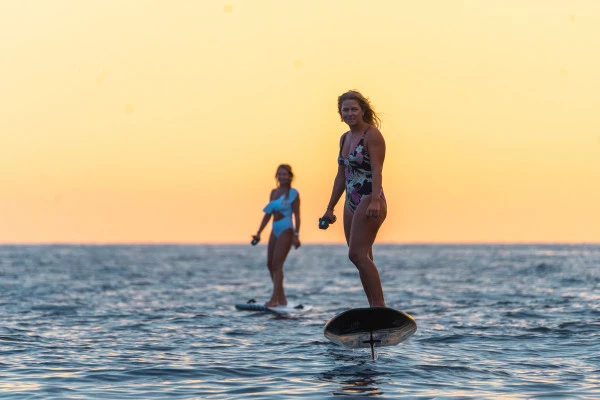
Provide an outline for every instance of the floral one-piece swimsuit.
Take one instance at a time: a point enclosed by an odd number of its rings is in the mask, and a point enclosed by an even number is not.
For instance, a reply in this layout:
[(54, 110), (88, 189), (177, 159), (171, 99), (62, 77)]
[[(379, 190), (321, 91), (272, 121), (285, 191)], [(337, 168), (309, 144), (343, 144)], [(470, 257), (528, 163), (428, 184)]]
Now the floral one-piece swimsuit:
[[(370, 159), (369, 155), (365, 148), (364, 141), (368, 128), (366, 129), (355, 148), (351, 150), (347, 158), (341, 156), (342, 146), (340, 146), (340, 150), (338, 158), (338, 164), (345, 167), (346, 189), (346, 203), (353, 214), (363, 197), (372, 193), (372, 175)], [(386, 200), (382, 188), (380, 196), (384, 200)]]

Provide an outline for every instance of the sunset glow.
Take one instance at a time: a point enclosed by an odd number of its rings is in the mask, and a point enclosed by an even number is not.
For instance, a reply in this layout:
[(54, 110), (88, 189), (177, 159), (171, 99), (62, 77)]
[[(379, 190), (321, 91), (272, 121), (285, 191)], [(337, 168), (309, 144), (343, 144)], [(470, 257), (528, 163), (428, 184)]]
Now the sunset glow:
[[(0, 121), (0, 243), (246, 243), (257, 229), (280, 163), (291, 163), (302, 202), (301, 240), (305, 243), (343, 242), (341, 222), (322, 232), (316, 226), (328, 202), (335, 171), (339, 137), (346, 129), (336, 111), (337, 95), (354, 88), (369, 97), (381, 117), (387, 148), (383, 180), (389, 211), (377, 242), (409, 243), (420, 242), (600, 242), (600, 55), (600, 4), (596, 1), (393, 1), (250, 1), (148, 2), (133, 0), (100, 2), (58, 1), (46, 2), (4, 2), (0, 16), (1, 53), (0, 78), (2, 117)], [(336, 211), (341, 218), (341, 200)]]

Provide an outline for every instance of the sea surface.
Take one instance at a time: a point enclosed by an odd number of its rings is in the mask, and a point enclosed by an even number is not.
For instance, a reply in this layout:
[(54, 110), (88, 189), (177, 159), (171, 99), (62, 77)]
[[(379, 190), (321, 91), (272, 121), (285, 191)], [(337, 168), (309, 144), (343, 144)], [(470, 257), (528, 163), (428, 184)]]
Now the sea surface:
[(0, 246), (0, 398), (37, 399), (333, 399), (370, 397), (385, 399), (600, 399), (600, 245), (381, 245), (374, 248), (388, 306), (405, 311), (417, 319), (418, 331), (408, 340), (396, 346), (379, 348), (377, 360), (372, 360), (369, 349), (350, 350), (329, 342), (322, 334), (325, 321), (346, 309), (368, 306), (355, 269), (348, 260), (344, 245), (305, 245), (290, 254), (285, 266), (285, 286), (289, 302), (313, 305), (312, 311), (290, 318), (259, 312), (237, 311), (233, 305), (251, 299), (266, 301), (272, 288), (265, 264), (266, 247), (245, 245), (87, 245), (31, 246)]

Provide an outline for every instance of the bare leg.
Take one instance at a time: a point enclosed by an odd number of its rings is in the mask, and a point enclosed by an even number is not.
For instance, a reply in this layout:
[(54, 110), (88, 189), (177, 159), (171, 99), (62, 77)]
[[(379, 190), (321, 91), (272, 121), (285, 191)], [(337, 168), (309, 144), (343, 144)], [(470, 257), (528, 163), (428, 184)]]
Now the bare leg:
[(270, 254), (268, 266), (273, 284), (273, 292), (270, 300), (264, 305), (271, 307), (281, 305), (287, 305), (287, 300), (285, 294), (283, 283), (284, 278), (283, 267), (286, 258), (291, 248), (294, 234), (292, 228), (285, 231), (277, 238), (272, 234), (269, 243), (269, 248), (271, 248), (271, 243), (273, 243), (273, 248)]
[(269, 239), (267, 251), (267, 265), (270, 275), (270, 276), (273, 281), (273, 274), (272, 269), (273, 261), (273, 257), (275, 246), (277, 239), (273, 233), (271, 233)]
[(345, 231), (350, 230), (346, 235), (349, 247), (349, 258), (358, 269), (363, 287), (371, 307), (386, 307), (382, 286), (378, 270), (373, 261), (372, 247), (379, 229), (386, 217), (387, 211), (385, 202), (378, 218), (367, 218), (366, 213), (370, 196), (365, 196), (353, 214), (349, 210), (345, 210), (344, 226), (349, 225)]
[[(347, 244), (350, 246), (350, 235), (352, 226), (352, 222), (354, 214), (350, 210), (346, 205), (344, 208), (344, 230)], [(363, 288), (366, 288), (366, 283), (362, 274), (359, 269), (359, 275)], [(372, 303), (371, 295), (369, 291), (365, 289), (365, 293), (370, 306)], [(369, 253), (372, 260), (373, 258), (371, 249)]]

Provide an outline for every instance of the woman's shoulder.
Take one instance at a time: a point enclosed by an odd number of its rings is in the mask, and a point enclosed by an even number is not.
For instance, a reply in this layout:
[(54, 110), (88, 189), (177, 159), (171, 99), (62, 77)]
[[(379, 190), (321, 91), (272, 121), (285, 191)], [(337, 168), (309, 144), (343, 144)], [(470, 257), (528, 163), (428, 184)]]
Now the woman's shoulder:
[(339, 140), (340, 147), (341, 147), (343, 143), (345, 138), (350, 131), (345, 131), (347, 132), (342, 133)]
[(340, 136), (340, 141), (343, 141), (346, 136), (350, 133), (350, 130), (343, 132)]
[(365, 132), (366, 137), (367, 136), (372, 135), (382, 135), (381, 132), (377, 126), (373, 125), (369, 125)]
[(376, 126), (372, 125), (370, 125), (368, 129), (365, 132), (365, 138), (368, 142), (370, 140), (368, 139), (375, 140), (383, 140), (383, 136), (381, 132)]

